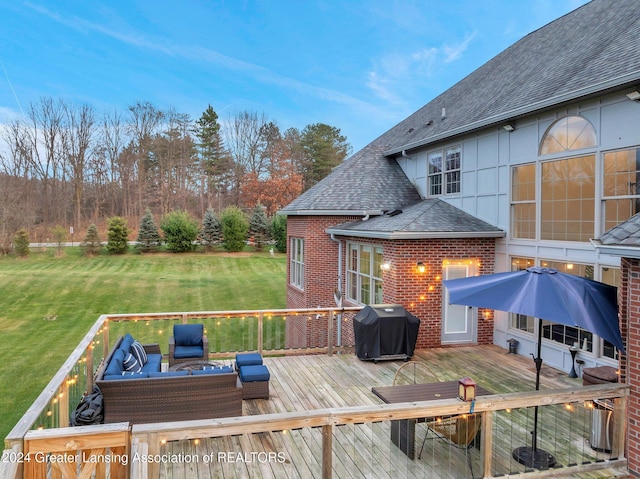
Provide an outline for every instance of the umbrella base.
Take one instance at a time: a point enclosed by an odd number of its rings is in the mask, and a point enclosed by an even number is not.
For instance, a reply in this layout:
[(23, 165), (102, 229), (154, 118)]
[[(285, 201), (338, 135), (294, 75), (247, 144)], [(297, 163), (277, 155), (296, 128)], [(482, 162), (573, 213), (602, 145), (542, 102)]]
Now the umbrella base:
[(553, 455), (543, 450), (539, 449), (534, 450), (528, 446), (523, 446), (515, 449), (512, 454), (513, 458), (520, 463), (528, 467), (536, 469), (547, 469), (555, 466), (556, 461)]

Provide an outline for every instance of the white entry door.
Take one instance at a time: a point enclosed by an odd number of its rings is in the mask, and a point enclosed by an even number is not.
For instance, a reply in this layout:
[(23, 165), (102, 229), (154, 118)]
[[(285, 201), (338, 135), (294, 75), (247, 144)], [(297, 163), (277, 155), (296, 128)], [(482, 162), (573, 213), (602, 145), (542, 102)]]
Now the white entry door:
[[(443, 309), (442, 343), (469, 343), (477, 341), (476, 335), (477, 325), (477, 308), (454, 304), (449, 304), (449, 293), (446, 287), (444, 288)], [(470, 265), (445, 265), (444, 274), (444, 280), (463, 278), (469, 276), (470, 270)]]

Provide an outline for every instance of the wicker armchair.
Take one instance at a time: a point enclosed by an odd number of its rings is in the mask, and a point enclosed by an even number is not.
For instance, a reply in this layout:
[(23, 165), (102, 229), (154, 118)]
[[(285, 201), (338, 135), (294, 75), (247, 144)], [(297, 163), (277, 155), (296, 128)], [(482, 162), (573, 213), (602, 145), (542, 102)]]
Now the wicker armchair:
[(168, 359), (170, 368), (176, 364), (184, 362), (198, 360), (207, 360), (209, 355), (209, 348), (208, 341), (204, 333), (204, 328), (203, 324), (175, 324), (173, 330), (173, 335), (169, 339), (169, 354)]

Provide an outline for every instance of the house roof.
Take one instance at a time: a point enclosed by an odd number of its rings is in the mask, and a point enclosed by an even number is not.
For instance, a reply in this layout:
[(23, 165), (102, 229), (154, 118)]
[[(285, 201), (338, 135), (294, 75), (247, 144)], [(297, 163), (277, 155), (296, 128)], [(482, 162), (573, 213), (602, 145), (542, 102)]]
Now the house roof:
[(353, 155), (334, 169), (328, 176), (301, 195), (279, 212), (283, 215), (380, 215), (385, 211), (394, 209), (418, 202), (421, 198), (396, 161), (384, 157), (382, 153), (387, 146), (378, 142), (374, 142)]
[(381, 139), (390, 146), (384, 154), (392, 155), (484, 127), (509, 121), (530, 113), (625, 86), (633, 87), (640, 79), (640, 57), (637, 53), (640, 41), (640, 2), (636, 0), (595, 0), (561, 17), (521, 39), (384, 134)]
[(334, 226), (328, 229), (326, 233), (348, 236), (387, 239), (405, 239), (479, 237), (504, 237), (504, 231), (469, 214), (437, 198), (424, 200), (405, 208), (387, 212), (385, 215), (370, 218), (365, 221), (357, 221)]
[(612, 228), (606, 232), (598, 239), (591, 240), (592, 244), (602, 253), (633, 258), (640, 258), (640, 212), (627, 220)]

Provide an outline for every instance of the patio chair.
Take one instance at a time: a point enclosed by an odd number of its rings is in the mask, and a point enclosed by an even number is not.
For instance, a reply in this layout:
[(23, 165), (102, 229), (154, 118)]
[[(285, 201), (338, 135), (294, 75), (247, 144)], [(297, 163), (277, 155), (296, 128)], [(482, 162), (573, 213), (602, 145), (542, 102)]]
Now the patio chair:
[(199, 360), (207, 360), (209, 353), (208, 341), (204, 333), (204, 328), (203, 324), (175, 324), (173, 330), (173, 335), (169, 339), (169, 366), (170, 368), (176, 364), (184, 362)]
[(435, 432), (431, 439), (442, 439), (447, 441), (456, 447), (466, 451), (468, 465), (473, 479), (474, 475), (470, 451), (469, 450), (474, 446), (475, 440), (479, 433), (481, 426), (481, 417), (477, 414), (463, 414), (463, 415), (440, 418), (431, 421), (427, 421), (427, 431), (423, 440), (418, 457), (420, 459), (425, 444), (430, 435), (430, 431)]

